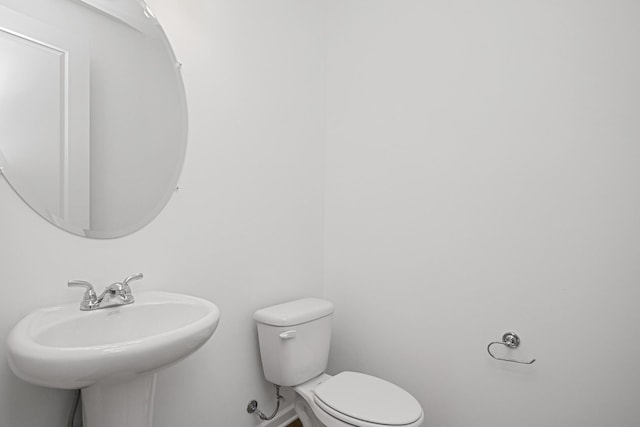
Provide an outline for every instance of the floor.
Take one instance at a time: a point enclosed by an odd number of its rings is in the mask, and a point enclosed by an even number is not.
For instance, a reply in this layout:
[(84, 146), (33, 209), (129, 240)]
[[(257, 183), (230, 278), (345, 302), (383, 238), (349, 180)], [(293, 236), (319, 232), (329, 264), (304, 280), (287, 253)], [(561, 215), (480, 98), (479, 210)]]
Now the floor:
[(286, 426), (287, 427), (303, 427), (303, 426), (300, 420), (296, 419), (296, 420)]

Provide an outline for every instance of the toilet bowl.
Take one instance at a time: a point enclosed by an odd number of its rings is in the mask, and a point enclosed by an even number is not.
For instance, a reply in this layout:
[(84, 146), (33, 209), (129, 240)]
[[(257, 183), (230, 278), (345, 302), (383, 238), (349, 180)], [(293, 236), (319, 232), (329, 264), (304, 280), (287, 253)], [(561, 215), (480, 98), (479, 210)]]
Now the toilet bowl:
[[(305, 427), (385, 427), (389, 426), (416, 427), (422, 425), (424, 415), (420, 405), (415, 398), (398, 386), (375, 377), (360, 373), (346, 371), (334, 376), (324, 374), (294, 388), (296, 394), (295, 411)], [(316, 417), (311, 417), (308, 413), (312, 413)], [(308, 418), (306, 424), (304, 417)]]
[(331, 322), (334, 309), (332, 302), (314, 298), (306, 298), (258, 310), (253, 316), (257, 323), (261, 357), (265, 378), (276, 385), (292, 387), (296, 393), (294, 408), (304, 427), (420, 427), (424, 419), (422, 408), (416, 399), (400, 387), (379, 378), (361, 373), (345, 371), (333, 376), (325, 374), (330, 346)]

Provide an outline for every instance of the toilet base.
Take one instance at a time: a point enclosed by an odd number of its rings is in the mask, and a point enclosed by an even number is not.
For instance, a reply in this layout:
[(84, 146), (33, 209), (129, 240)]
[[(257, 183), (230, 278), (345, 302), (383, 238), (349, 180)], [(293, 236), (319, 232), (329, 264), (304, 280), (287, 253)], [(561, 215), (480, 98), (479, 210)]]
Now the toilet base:
[(311, 409), (307, 404), (303, 398), (296, 394), (294, 405), (294, 409), (303, 427), (325, 427), (315, 415)]
[(323, 382), (329, 380), (331, 376), (323, 373), (321, 375), (295, 387), (294, 390), (296, 393), (294, 408), (304, 427), (354, 427), (333, 417), (326, 413), (315, 404), (313, 397), (315, 389)]

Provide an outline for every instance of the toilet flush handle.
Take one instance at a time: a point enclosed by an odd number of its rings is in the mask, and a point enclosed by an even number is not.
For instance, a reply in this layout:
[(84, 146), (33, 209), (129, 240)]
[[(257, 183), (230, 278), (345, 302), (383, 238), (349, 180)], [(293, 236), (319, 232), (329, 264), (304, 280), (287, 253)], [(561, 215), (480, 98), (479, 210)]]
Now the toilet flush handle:
[(280, 334), (280, 338), (284, 340), (292, 339), (296, 337), (296, 330), (290, 330), (283, 332)]

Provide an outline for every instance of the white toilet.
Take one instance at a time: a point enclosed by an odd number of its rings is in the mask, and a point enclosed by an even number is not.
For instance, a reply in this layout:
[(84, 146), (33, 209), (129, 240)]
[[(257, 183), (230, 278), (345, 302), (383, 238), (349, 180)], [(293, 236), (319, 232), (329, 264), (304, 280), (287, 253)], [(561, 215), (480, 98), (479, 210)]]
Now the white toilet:
[(306, 298), (258, 310), (253, 316), (257, 323), (261, 357), (265, 378), (273, 384), (293, 387), (296, 393), (295, 410), (304, 427), (417, 427), (422, 425), (424, 414), (418, 401), (403, 389), (382, 379), (356, 372), (343, 372), (332, 377), (324, 373), (327, 364), (330, 346), (332, 315), (335, 307), (329, 301), (313, 298)]

